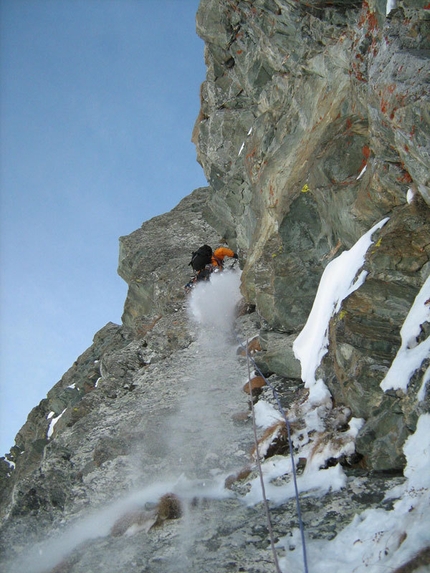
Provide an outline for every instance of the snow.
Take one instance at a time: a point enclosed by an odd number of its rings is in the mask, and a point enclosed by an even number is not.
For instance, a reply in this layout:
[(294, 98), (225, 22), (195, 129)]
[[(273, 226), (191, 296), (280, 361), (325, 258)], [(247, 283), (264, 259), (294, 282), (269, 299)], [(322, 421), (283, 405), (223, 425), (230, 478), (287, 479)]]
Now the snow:
[(407, 196), (406, 197), (408, 204), (411, 204), (415, 195), (414, 190), (411, 188), (409, 188), (407, 192)]
[(426, 413), (419, 418), (416, 431), (406, 442), (404, 448), (404, 452), (407, 459), (407, 465), (404, 474), (409, 480), (409, 486), (417, 490), (430, 487), (430, 414)]
[[(241, 145), (240, 149), (238, 153), (238, 156), (240, 156), (244, 148), (245, 144), (245, 142), (244, 141)], [(247, 135), (248, 136), (250, 136), (253, 130), (253, 128), (251, 127), (248, 132)]]
[(15, 469), (16, 464), (13, 461), (6, 458), (3, 458), (6, 463), (8, 464), (11, 469)]
[[(385, 391), (392, 389), (400, 389), (406, 392), (410, 380), (415, 371), (419, 369), (424, 360), (430, 356), (430, 336), (419, 343), (417, 339), (421, 331), (421, 325), (425, 322), (430, 322), (430, 305), (426, 304), (430, 296), (430, 277), (428, 277), (417, 296), (404, 322), (400, 332), (402, 342), (395, 358), (389, 370), (379, 386)], [(423, 388), (425, 387), (425, 383), (428, 379), (428, 375), (423, 381)]]
[[(334, 539), (329, 541), (313, 540), (307, 543), (308, 569), (314, 573), (344, 573), (364, 571), (371, 573), (381, 573), (381, 571), (391, 571), (412, 558), (430, 543), (430, 514), (428, 505), (430, 484), (430, 414), (422, 414), (418, 421), (416, 432), (408, 439), (404, 447), (407, 464), (404, 474), (408, 479), (404, 485), (392, 492), (395, 499), (399, 496), (392, 510), (370, 509), (355, 517)], [(292, 536), (286, 536), (279, 541), (278, 547), (285, 549), (286, 555), (280, 561), (282, 571), (303, 571), (303, 567), (299, 532), (295, 531)], [(310, 490), (312, 486), (327, 487), (332, 479), (334, 488), (341, 486), (342, 478), (338, 469), (338, 475), (334, 470), (322, 477), (323, 471), (316, 476), (319, 480), (306, 484)], [(274, 499), (281, 500), (279, 492)], [(389, 492), (387, 498), (391, 497)]]
[[(307, 459), (306, 469), (303, 474), (297, 478), (298, 491), (303, 492), (313, 491), (319, 495), (323, 495), (329, 491), (336, 491), (346, 486), (346, 477), (340, 464), (324, 470), (325, 462), (329, 459), (353, 454), (355, 450), (355, 439), (364, 422), (362, 419), (352, 418), (349, 423), (349, 429), (341, 434), (342, 439), (330, 440), (323, 440), (318, 444), (317, 438), (312, 442), (306, 437), (317, 428), (321, 433), (324, 428), (320, 416), (322, 410), (310, 409), (312, 416), (305, 417), (306, 423), (306, 429), (301, 429), (299, 433), (307, 436), (300, 441), (293, 433), (293, 445), (301, 447), (294, 461), (296, 467), (300, 457)], [(279, 504), (294, 496), (295, 492), (292, 476), (292, 467), (290, 457), (275, 456), (263, 462), (263, 472), (267, 497), (273, 504)], [(264, 429), (273, 428), (272, 442), (276, 435), (276, 422), (282, 421), (283, 417), (277, 409), (266, 401), (260, 399), (254, 408), (256, 420), (256, 425)], [(253, 505), (262, 501), (262, 494), (259, 484), (259, 478), (255, 478), (251, 483), (251, 490), (244, 498), (248, 505)], [(281, 477), (285, 483), (281, 485), (275, 485), (271, 482)], [(264, 441), (259, 449), (260, 457), (264, 452), (266, 445)], [(306, 405), (304, 411), (306, 413)]]
[(283, 421), (283, 417), (281, 413), (274, 406), (263, 400), (259, 400), (254, 407), (256, 425), (263, 428), (267, 428), (279, 421)]
[(361, 171), (359, 175), (358, 175), (356, 179), (358, 180), (363, 176), (367, 169), (367, 164), (366, 164)]
[(386, 9), (386, 15), (388, 15), (395, 7), (396, 9), (397, 1), (395, 0), (387, 0)]
[[(216, 334), (221, 335), (228, 334), (228, 330), (231, 329), (232, 316), (234, 315), (234, 310), (241, 297), (239, 289), (240, 283), (240, 272), (216, 272), (211, 275), (211, 280), (207, 282), (200, 282), (193, 291), (190, 303), (190, 309), (191, 317), (197, 322), (205, 325), (205, 331), (208, 332), (215, 343), (217, 338)], [(222, 305), (210, 304), (213, 300), (218, 300), (222, 301)]]
[(419, 402), (424, 400), (425, 396), (427, 383), (430, 381), (430, 367), (429, 367), (424, 374), (421, 387), (417, 394), (417, 399)]
[(47, 438), (49, 439), (51, 438), (54, 431), (54, 428), (59, 419), (60, 419), (66, 410), (65, 408), (58, 416), (54, 417), (56, 413), (51, 411), (46, 418), (51, 420), (47, 433)]
[(328, 348), (328, 329), (330, 318), (339, 311), (343, 300), (362, 285), (367, 275), (367, 271), (362, 271), (356, 276), (358, 272), (364, 264), (366, 252), (372, 243), (372, 235), (387, 222), (389, 218), (385, 218), (374, 226), (358, 240), (350, 250), (344, 252), (328, 264), (321, 278), (316, 297), (310, 314), (305, 326), (293, 344), (293, 350), (296, 357), (301, 362), (302, 376), (305, 386), (311, 390), (310, 400), (325, 401), (329, 395), (324, 383), (315, 379), (315, 372)]
[[(287, 479), (292, 473), (291, 459), (288, 457), (274, 456), (263, 463), (263, 474), (265, 486), (266, 496), (272, 504), (279, 505), (295, 496), (294, 481)], [(346, 486), (346, 477), (340, 465), (339, 464), (324, 470), (306, 471), (297, 478), (298, 489), (300, 493), (308, 492), (312, 492), (319, 495), (323, 495), (330, 491), (336, 491)], [(250, 506), (255, 505), (263, 500), (259, 477), (250, 482), (251, 489), (245, 496), (244, 501)], [(272, 482), (278, 478), (282, 478), (287, 482), (283, 485), (276, 485)]]

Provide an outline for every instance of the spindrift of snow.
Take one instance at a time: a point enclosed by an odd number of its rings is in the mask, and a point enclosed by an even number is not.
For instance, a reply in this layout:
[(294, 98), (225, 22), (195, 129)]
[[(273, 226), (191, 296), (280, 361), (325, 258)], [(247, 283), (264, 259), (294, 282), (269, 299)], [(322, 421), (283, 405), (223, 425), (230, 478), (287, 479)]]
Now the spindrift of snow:
[[(235, 308), (240, 298), (240, 270), (213, 274), (210, 282), (198, 284), (188, 299), (189, 307), (190, 328), (195, 330), (196, 340), (185, 352), (188, 359), (186, 371), (177, 371), (177, 380), (183, 394), (174, 414), (164, 419), (159, 429), (169, 443), (162, 470), (156, 479), (103, 507), (89, 512), (63, 526), (48, 538), (24, 550), (19, 558), (7, 569), (7, 573), (44, 573), (57, 565), (73, 551), (89, 541), (109, 536), (118, 519), (128, 512), (156, 503), (164, 494), (173, 493), (183, 502), (184, 510), (180, 525), (180, 532), (173, 560), (166, 565), (170, 573), (181, 573), (188, 569), (187, 553), (204, 525), (199, 522), (203, 517), (194, 506), (192, 522), (185, 507), (199, 499), (226, 499), (233, 494), (223, 486), (230, 470), (242, 467), (247, 460), (251, 439), (247, 430), (243, 428), (243, 450), (238, 443), (238, 431), (233, 424), (232, 415), (241, 406), (246, 409), (246, 396), (241, 390), (243, 383), (243, 372), (237, 372), (236, 344), (232, 336)], [(131, 535), (153, 524), (142, 524), (126, 534)]]
[(231, 417), (237, 410), (239, 402), (246, 400), (241, 390), (242, 381), (238, 383), (238, 365), (236, 353), (236, 342), (233, 337), (233, 324), (236, 305), (240, 299), (240, 271), (234, 271), (212, 274), (211, 281), (199, 283), (192, 292), (189, 301), (189, 313), (191, 322), (196, 327), (197, 335), (193, 350), (193, 360), (190, 364), (186, 391), (178, 412), (172, 419), (172, 454), (176, 457), (177, 465), (187, 476), (204, 477), (208, 472), (225, 471), (227, 462), (235, 452), (228, 449), (235, 447), (232, 436), (236, 431)]

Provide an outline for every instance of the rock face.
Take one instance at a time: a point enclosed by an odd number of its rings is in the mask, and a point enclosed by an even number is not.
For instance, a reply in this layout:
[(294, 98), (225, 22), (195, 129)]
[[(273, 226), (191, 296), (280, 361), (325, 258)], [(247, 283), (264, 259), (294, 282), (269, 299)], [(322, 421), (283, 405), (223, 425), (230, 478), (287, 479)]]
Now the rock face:
[[(226, 243), (239, 253), (243, 314), (237, 326), (242, 337), (259, 339), (253, 359), (264, 375), (275, 383), (284, 408), (293, 412), (308, 396), (293, 345), (308, 319), (322, 277), (330, 262), (349, 249), (376, 223), (388, 219), (374, 235), (362, 268), (368, 273), (363, 284), (343, 300), (328, 324), (328, 347), (317, 373), (329, 388), (339, 425), (327, 419), (326, 428), (338, 433), (351, 417), (365, 420), (356, 439), (356, 455), (340, 461), (349, 467), (348, 487), (326, 499), (306, 498), (303, 509), (308, 535), (316, 539), (332, 539), (354, 514), (368, 507), (385, 507), (384, 492), (404, 469), (403, 444), (415, 430), (419, 415), (430, 410), (424, 375), (429, 365), (428, 355), (416, 367), (405, 389), (380, 387), (402, 345), (416, 346), (429, 340), (429, 322), (424, 322), (414, 340), (403, 341), (401, 327), (430, 273), (430, 115), (429, 94), (430, 14), (426, 2), (405, 0), (387, 14), (383, 1), (202, 0), (197, 15), (197, 32), (205, 42), (207, 77), (201, 88), (201, 108), (192, 135), (209, 186), (190, 193), (173, 211), (149, 221), (129, 236), (120, 238), (119, 273), (129, 286), (121, 325), (108, 324), (95, 335), (94, 342), (30, 414), (8, 457), (12, 464), (0, 459), (0, 512), (3, 561), (13, 563), (25, 545), (62, 531), (64, 525), (173, 470), (181, 469), (181, 450), (191, 459), (196, 480), (211, 479), (220, 471), (236, 471), (248, 466), (251, 446), (247, 394), (224, 389), (226, 381), (241, 389), (246, 381), (244, 358), (225, 355), (226, 369), (214, 361), (215, 391), (223, 393), (227, 417), (207, 436), (198, 431), (221, 403), (191, 365), (200, 349), (197, 329), (190, 320), (183, 287), (188, 280), (190, 252), (201, 244)], [(194, 484), (196, 499), (178, 512), (169, 527), (153, 525), (170, 521), (156, 514), (157, 500), (171, 493), (164, 486), (127, 501), (117, 523), (109, 516), (86, 524), (99, 532), (65, 550), (57, 560), (41, 562), (33, 571), (88, 573), (103, 565), (103, 571), (267, 571), (267, 537), (262, 506), (248, 507), (232, 498), (202, 490), (202, 483)], [(274, 511), (274, 530), (279, 537), (294, 529), (292, 500)], [(191, 533), (175, 566), (173, 538), (182, 535), (179, 522), (187, 520)], [(185, 421), (190, 391), (203, 418)], [(182, 450), (183, 443), (167, 440), (166, 435), (180, 436), (179, 428), (198, 449)], [(279, 456), (288, 453), (279, 433), (271, 447)], [(143, 544), (129, 545), (130, 532), (146, 536)], [(249, 474), (227, 481), (234, 488)], [(209, 533), (199, 531), (204, 521), (212, 524)]]
[[(202, 108), (194, 130), (199, 159), (210, 184), (207, 220), (245, 254), (243, 292), (264, 321), (267, 370), (295, 378), (294, 365), (285, 366), (291, 341), (307, 321), (323, 271), (331, 259), (350, 247), (379, 220), (390, 217), (366, 258), (367, 279), (365, 286), (345, 300), (341, 311), (331, 322), (329, 352), (321, 366), (320, 376), (327, 381), (336, 403), (348, 405), (355, 416), (367, 419), (357, 443), (369, 466), (376, 469), (400, 469), (404, 463), (400, 447), (415, 425), (418, 413), (429, 405), (416, 401), (413, 387), (408, 397), (395, 392), (384, 394), (378, 386), (400, 347), (400, 329), (412, 303), (430, 272), (429, 92), (430, 15), (419, 2), (402, 3), (386, 17), (384, 2), (337, 2), (224, 1), (202, 1), (197, 16), (197, 30), (206, 43), (207, 80), (202, 87)], [(428, 363), (423, 364), (415, 386), (416, 391)]]

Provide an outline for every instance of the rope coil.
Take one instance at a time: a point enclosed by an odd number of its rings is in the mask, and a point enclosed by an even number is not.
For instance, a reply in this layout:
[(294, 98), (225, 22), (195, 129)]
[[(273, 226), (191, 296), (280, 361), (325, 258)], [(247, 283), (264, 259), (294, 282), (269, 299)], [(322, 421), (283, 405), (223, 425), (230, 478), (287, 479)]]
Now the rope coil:
[(259, 473), (263, 499), (265, 507), (272, 550), (277, 573), (282, 573), (279, 564), (274, 542), (273, 532), (270, 517), (270, 513), (268, 503), (265, 492), (265, 488), (260, 458), (258, 450), (258, 442), (256, 430), (254, 406), (252, 396), (250, 365), (251, 361), (256, 370), (271, 390), (276, 401), (279, 410), (284, 420), (286, 426), (289, 446), (296, 502), (296, 507), (302, 544), (304, 568), (304, 573), (308, 573), (307, 555), (303, 521), (301, 512), (297, 479), (297, 475), (294, 457), (293, 443), (292, 443), (290, 423), (280, 402), (279, 396), (275, 388), (269, 382), (259, 368), (250, 354), (248, 348), (248, 339), (245, 347), (236, 334), (239, 345), (245, 350), (248, 370), (248, 381), (251, 400), (251, 406), (254, 436), (256, 448), (256, 456)]

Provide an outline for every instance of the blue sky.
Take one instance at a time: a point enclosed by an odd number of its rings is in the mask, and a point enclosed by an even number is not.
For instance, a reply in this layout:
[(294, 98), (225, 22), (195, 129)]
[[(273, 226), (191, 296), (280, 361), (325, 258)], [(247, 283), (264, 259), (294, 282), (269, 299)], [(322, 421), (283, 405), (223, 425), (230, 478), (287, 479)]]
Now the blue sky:
[(118, 238), (138, 228), (145, 221), (172, 208), (195, 188), (207, 184), (190, 138), (199, 109), (199, 87), (205, 76), (203, 43), (195, 34), (195, 16), (200, 0), (0, 0), (0, 298), (0, 455), (8, 451), (27, 416), (91, 342), (94, 334), (109, 321), (119, 323), (128, 286), (117, 276)]

